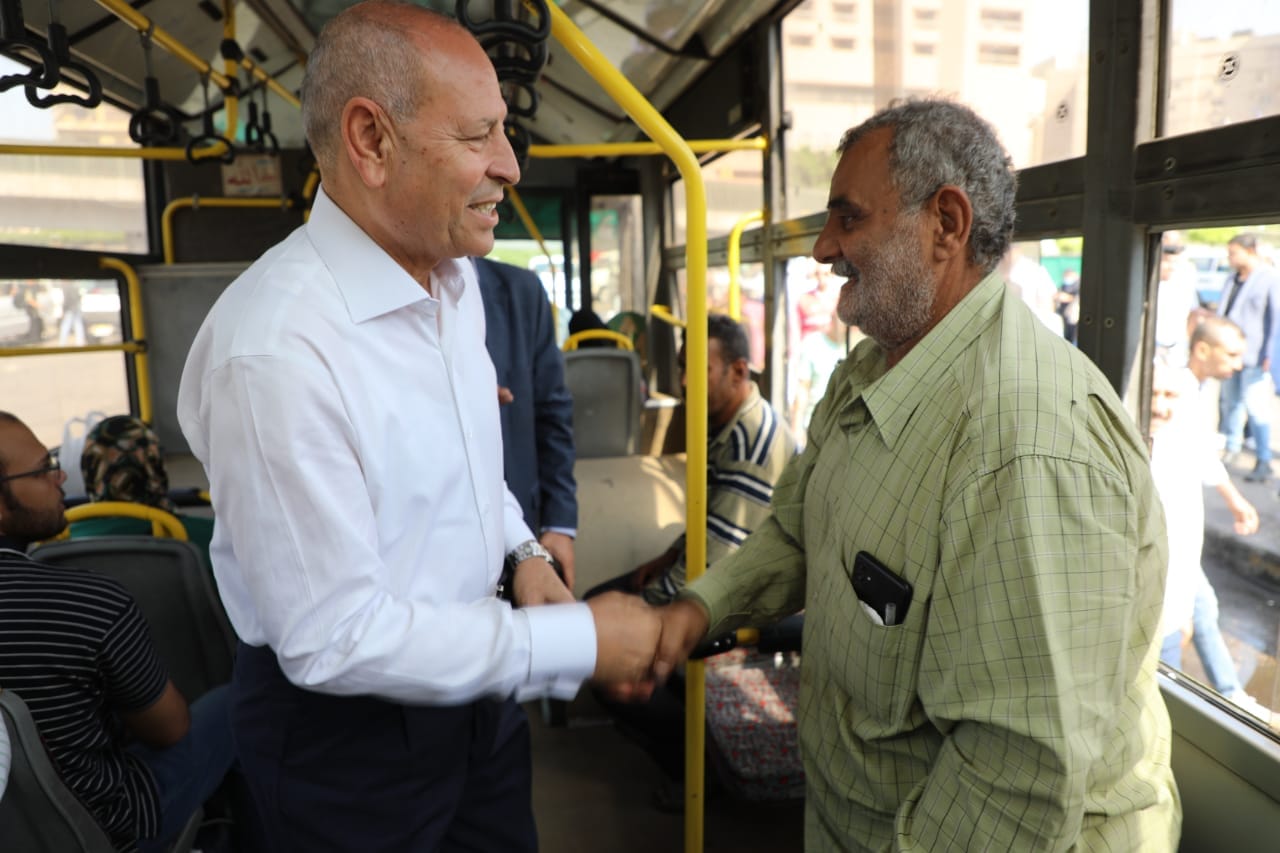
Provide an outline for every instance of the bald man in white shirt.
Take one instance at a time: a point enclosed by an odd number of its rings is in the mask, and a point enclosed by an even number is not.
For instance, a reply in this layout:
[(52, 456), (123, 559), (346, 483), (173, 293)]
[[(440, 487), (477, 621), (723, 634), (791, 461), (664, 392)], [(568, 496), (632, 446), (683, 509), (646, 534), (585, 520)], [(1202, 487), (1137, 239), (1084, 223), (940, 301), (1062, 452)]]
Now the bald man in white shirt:
[[(527, 721), (515, 701), (544, 696), (570, 698), (589, 676), (606, 685), (639, 681), (651, 666), (660, 625), (655, 615), (625, 595), (578, 604), (555, 574), (504, 485), (495, 371), (486, 352), (482, 303), (470, 257), (489, 252), (504, 187), (520, 175), (502, 126), (506, 111), (491, 62), (471, 35), (451, 20), (418, 7), (374, 0), (343, 11), (319, 35), (303, 84), (304, 124), (324, 180), (308, 223), (263, 256), (221, 296), (195, 339), (184, 373), (177, 407), (184, 434), (208, 473), (217, 521), (210, 551), (218, 585), (242, 643), (233, 683), (232, 718), (242, 764), (278, 850), (534, 850)], [(514, 565), (514, 608), (495, 596), (505, 557)]]

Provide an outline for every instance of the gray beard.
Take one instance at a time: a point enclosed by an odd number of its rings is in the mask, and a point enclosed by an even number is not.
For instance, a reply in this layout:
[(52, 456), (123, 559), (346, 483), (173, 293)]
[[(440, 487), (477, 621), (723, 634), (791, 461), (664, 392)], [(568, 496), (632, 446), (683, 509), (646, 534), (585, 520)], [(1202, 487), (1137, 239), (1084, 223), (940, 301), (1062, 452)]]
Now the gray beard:
[(837, 314), (846, 324), (855, 325), (887, 351), (892, 351), (918, 336), (929, 324), (936, 290), (931, 271), (920, 254), (913, 228), (915, 218), (905, 217), (900, 219), (887, 241), (865, 259), (861, 268), (842, 258), (831, 265), (834, 273), (850, 280), (841, 288), (837, 305)]

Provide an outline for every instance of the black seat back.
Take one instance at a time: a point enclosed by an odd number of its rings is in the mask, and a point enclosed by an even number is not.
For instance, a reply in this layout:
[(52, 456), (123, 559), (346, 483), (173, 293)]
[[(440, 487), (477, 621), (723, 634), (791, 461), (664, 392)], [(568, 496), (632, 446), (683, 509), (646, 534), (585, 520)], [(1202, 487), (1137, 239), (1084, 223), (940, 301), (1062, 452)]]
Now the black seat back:
[(216, 593), (211, 573), (204, 565), (196, 548), (188, 542), (148, 537), (106, 536), (53, 542), (41, 545), (31, 552), (34, 559), (47, 563), (93, 570), (118, 580), (134, 597), (148, 623), (158, 653), (179, 691), (192, 703), (210, 689), (230, 681), (236, 639)]
[(632, 455), (638, 452), (641, 429), (642, 391), (640, 360), (638, 354), (633, 351), (619, 349), (578, 349), (564, 353), (566, 386), (573, 398), (573, 425), (575, 454), (578, 459)]
[(0, 838), (3, 849), (28, 853), (111, 853), (115, 849), (106, 833), (76, 796), (63, 782), (46, 751), (27, 706), (18, 695), (8, 690), (0, 689), (0, 720), (7, 731), (11, 750), (11, 763), (8, 781), (0, 801)]

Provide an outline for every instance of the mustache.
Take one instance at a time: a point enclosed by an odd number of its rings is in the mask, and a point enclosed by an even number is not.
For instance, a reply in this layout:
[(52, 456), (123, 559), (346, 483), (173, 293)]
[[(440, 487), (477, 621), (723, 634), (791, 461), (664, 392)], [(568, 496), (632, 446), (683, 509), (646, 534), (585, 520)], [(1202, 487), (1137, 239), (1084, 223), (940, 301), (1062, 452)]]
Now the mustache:
[(860, 271), (854, 264), (846, 259), (838, 259), (832, 263), (831, 268), (832, 273), (838, 276), (852, 279), (860, 277)]

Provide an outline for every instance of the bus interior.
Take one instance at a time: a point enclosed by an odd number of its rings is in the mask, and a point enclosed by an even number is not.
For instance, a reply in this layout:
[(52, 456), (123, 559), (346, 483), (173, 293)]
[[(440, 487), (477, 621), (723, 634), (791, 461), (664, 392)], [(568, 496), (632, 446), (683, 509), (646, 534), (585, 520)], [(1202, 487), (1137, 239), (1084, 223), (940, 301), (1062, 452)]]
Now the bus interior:
[[(821, 392), (799, 381), (805, 316), (830, 317), (831, 273), (808, 257), (825, 220), (827, 184), (841, 133), (896, 98), (944, 92), (969, 104), (995, 124), (1019, 171), (1015, 263), (1050, 283), (1043, 314), (1100, 368), (1145, 430), (1163, 234), (1185, 233), (1201, 302), (1211, 306), (1224, 283), (1227, 238), (1249, 230), (1280, 251), (1280, 98), (1271, 76), (1280, 56), (1280, 10), (1261, 2), (1178, 0), (942, 0), (619, 0), (419, 0), (466, 23), (493, 59), (510, 113), (506, 131), (524, 173), (502, 206), (494, 257), (536, 272), (555, 311), (558, 340), (571, 351), (569, 316), (589, 309), (625, 344), (621, 375), (579, 359), (576, 397), (579, 593), (661, 552), (681, 530), (705, 531), (705, 519), (685, 518), (690, 489), (705, 489), (706, 406), (683, 401), (678, 349), (706, 350), (706, 311), (726, 312), (747, 325), (759, 391), (803, 433), (804, 410)], [(135, 413), (161, 435), (174, 488), (208, 488), (175, 419), (179, 378), (194, 334), (220, 292), (259, 255), (305, 222), (320, 179), (304, 138), (298, 91), (317, 31), (347, 3), (328, 0), (0, 0), (0, 408), (17, 413), (48, 446), (73, 442), (87, 413)], [(1183, 805), (1182, 851), (1271, 850), (1280, 820), (1280, 677), (1277, 672), (1280, 512), (1272, 493), (1256, 492), (1265, 528), (1252, 546), (1227, 533), (1206, 537), (1206, 560), (1242, 585), (1240, 628), (1229, 640), (1265, 719), (1215, 694), (1193, 662), (1184, 672), (1161, 665), (1160, 682), (1174, 727), (1173, 761)], [(764, 802), (687, 784), (684, 814), (656, 811), (650, 801), (657, 774), (584, 690), (568, 708), (534, 704), (535, 810), (546, 850), (802, 850), (802, 793)], [(1059, 308), (1074, 275), (1075, 321)], [(798, 666), (794, 649), (770, 657), (774, 667)]]

